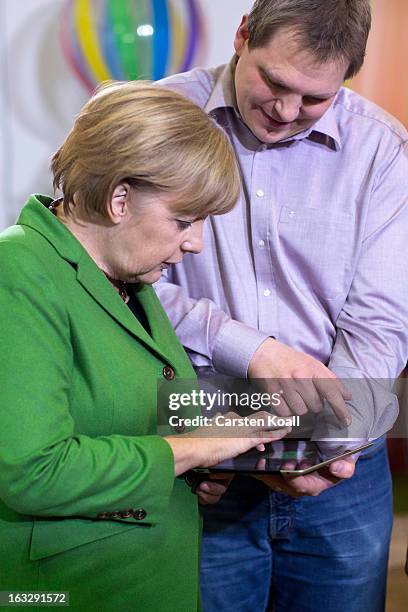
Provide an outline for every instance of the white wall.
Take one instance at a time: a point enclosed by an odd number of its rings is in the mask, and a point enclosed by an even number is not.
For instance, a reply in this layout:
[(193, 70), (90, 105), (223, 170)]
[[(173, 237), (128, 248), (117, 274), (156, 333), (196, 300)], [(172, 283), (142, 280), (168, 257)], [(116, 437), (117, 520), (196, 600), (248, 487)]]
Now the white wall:
[[(49, 159), (52, 153), (62, 141), (70, 127), (75, 114), (86, 100), (89, 95), (72, 74), (62, 53), (58, 35), (60, 9), (65, 0), (0, 0), (0, 207), (0, 229), (13, 223), (28, 194), (35, 192), (51, 193), (51, 181), (48, 169)], [(241, 17), (252, 6), (252, 0), (199, 0), (207, 24), (208, 46), (202, 65), (210, 66), (228, 61), (233, 52), (232, 40)]]

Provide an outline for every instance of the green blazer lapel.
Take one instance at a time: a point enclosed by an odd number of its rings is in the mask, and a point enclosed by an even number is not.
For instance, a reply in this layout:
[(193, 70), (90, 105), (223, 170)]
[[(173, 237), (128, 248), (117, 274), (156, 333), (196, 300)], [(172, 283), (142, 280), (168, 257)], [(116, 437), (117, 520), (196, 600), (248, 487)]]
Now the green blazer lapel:
[[(163, 343), (157, 342), (155, 337), (150, 336), (119, 295), (86, 252), (84, 251), (83, 258), (78, 262), (77, 273), (77, 280), (99, 305), (123, 327), (129, 332), (135, 336), (166, 361), (172, 363), (170, 358), (162, 349)], [(156, 320), (158, 315), (145, 311), (151, 328), (155, 329), (157, 325)]]
[[(30, 197), (17, 222), (18, 225), (30, 227), (43, 236), (54, 248), (57, 256), (59, 256), (77, 268), (77, 280), (99, 305), (124, 328), (130, 333), (135, 336), (168, 363), (172, 362), (171, 356), (174, 351), (169, 351), (169, 355), (161, 349), (165, 345), (157, 332), (152, 338), (126, 305), (86, 251), (75, 237), (47, 208), (53, 200), (47, 196), (35, 195)], [(152, 329), (157, 329), (156, 320), (161, 319), (166, 326), (162, 336), (167, 336), (169, 323), (167, 318), (152, 301), (154, 315), (148, 312), (150, 305), (146, 306), (147, 316)]]
[(161, 305), (153, 288), (147, 285), (143, 285), (139, 288), (134, 287), (134, 294), (140, 303), (145, 313), (149, 323), (151, 334), (153, 339), (162, 346), (170, 344), (167, 340), (168, 336), (168, 328), (171, 324)]
[(153, 287), (144, 285), (137, 292), (137, 297), (146, 314), (150, 327), (152, 338), (164, 353), (170, 356), (176, 354), (179, 356), (178, 363), (174, 363), (174, 359), (168, 361), (183, 370), (185, 378), (186, 376), (195, 378), (195, 374), (190, 361), (185, 352), (180, 352), (180, 342), (161, 304)]

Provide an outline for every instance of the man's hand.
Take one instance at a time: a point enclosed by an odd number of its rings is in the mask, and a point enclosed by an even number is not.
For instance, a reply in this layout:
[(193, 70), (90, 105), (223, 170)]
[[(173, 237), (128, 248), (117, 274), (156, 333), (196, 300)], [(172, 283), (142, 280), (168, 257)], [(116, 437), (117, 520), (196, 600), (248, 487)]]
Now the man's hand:
[(234, 476), (235, 475), (219, 474), (208, 474), (209, 480), (204, 481), (197, 487), (196, 491), (198, 498), (199, 504), (202, 505), (214, 504), (218, 502), (227, 489)]
[[(356, 458), (349, 457), (336, 461), (321, 470), (303, 476), (273, 475), (253, 476), (277, 492), (282, 492), (292, 497), (311, 496), (316, 496), (339, 483), (344, 479), (349, 479), (354, 475)], [(291, 465), (289, 461), (286, 467), (295, 469), (296, 465)]]
[(302, 415), (310, 411), (316, 413), (320, 412), (323, 408), (323, 399), (328, 401), (340, 423), (343, 427), (351, 424), (351, 418), (345, 401), (353, 399), (351, 394), (330, 370), (314, 358), (304, 353), (299, 352), (284, 344), (272, 338), (268, 338), (260, 346), (253, 356), (248, 369), (248, 377), (259, 385), (270, 394), (279, 393), (281, 397), (280, 405), (274, 406), (274, 410), (279, 416)]

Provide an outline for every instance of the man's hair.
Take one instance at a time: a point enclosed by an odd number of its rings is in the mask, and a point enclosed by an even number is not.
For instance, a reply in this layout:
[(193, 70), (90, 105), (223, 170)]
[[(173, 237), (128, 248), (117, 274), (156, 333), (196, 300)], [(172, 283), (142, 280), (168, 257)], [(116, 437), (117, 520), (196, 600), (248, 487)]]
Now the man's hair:
[(70, 133), (51, 160), (54, 189), (63, 191), (64, 210), (69, 215), (71, 206), (77, 206), (88, 215), (96, 213), (106, 216), (108, 202), (117, 186), (124, 182), (144, 194), (175, 194), (174, 210), (180, 213), (198, 216), (223, 213), (231, 210), (239, 196), (240, 178), (236, 160), (226, 135), (201, 109), (187, 99), (171, 90), (140, 81), (103, 84), (81, 110)]
[(322, 63), (327, 61), (345, 58), (350, 62), (345, 78), (350, 78), (356, 74), (363, 65), (368, 37), (371, 25), (371, 12), (369, 0), (256, 0), (249, 15), (248, 22), (249, 37), (248, 44), (249, 49), (257, 48), (267, 45), (275, 33), (281, 29), (290, 29), (299, 41), (302, 48), (310, 52)]

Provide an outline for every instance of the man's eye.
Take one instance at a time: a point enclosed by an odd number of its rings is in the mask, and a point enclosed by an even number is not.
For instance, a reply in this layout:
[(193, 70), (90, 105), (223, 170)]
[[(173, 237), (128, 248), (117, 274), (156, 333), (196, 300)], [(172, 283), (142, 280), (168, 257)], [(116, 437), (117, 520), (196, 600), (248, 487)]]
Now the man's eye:
[(192, 222), (188, 221), (184, 221), (182, 220), (176, 219), (176, 224), (177, 222), (178, 229), (182, 231), (187, 229), (191, 227), (192, 226)]
[(268, 75), (261, 70), (260, 73), (261, 77), (267, 86), (271, 89), (278, 89), (280, 86), (272, 81), (268, 76)]
[(303, 102), (304, 104), (315, 105), (322, 103), (326, 101), (328, 101), (324, 98), (317, 98), (308, 96), (303, 98)]
[(285, 89), (284, 87), (278, 84), (273, 82), (266, 78), (267, 79), (264, 79), (266, 84), (269, 88), (270, 89), (274, 91), (284, 91)]

